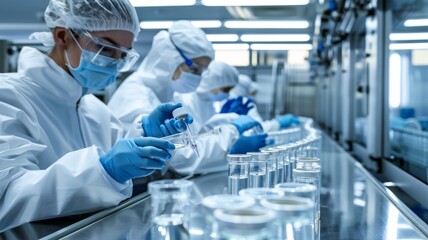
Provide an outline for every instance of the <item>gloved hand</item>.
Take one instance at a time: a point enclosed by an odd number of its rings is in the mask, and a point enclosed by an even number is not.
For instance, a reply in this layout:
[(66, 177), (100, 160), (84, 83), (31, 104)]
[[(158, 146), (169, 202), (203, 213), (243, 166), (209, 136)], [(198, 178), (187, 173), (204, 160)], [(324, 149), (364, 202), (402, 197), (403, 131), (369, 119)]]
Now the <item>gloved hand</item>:
[(183, 121), (178, 121), (174, 119), (171, 112), (177, 108), (182, 107), (182, 103), (162, 103), (147, 116), (143, 117), (142, 122), (142, 126), (144, 130), (145, 136), (156, 137), (162, 137), (178, 133), (186, 130), (186, 125), (183, 123), (192, 124), (193, 120), (192, 116), (188, 115), (188, 117)]
[(231, 124), (235, 125), (237, 128), (240, 134), (256, 126), (260, 126), (262, 128), (261, 124), (252, 118), (246, 115), (241, 115), (236, 119), (231, 122)]
[(171, 151), (175, 149), (174, 145), (165, 140), (151, 137), (139, 137), (141, 138), (127, 139), (120, 139), (104, 156), (100, 157), (100, 161), (104, 168), (112, 178), (121, 183), (134, 178), (146, 176), (151, 174), (157, 169), (161, 169), (167, 166), (166, 165), (165, 161), (171, 159), (171, 154), (167, 151)]
[(253, 108), (255, 106), (251, 105), (250, 107), (250, 104), (254, 102), (252, 98), (248, 98), (246, 102), (244, 104), (243, 99), (243, 98), (244, 97), (240, 96), (239, 97), (231, 99), (228, 100), (223, 106), (220, 112), (221, 113), (236, 113), (240, 115), (244, 115), (248, 114), (249, 110)]
[(244, 136), (240, 136), (240, 137), (236, 143), (232, 146), (231, 150), (231, 154), (244, 154), (248, 152), (258, 152), (260, 148), (266, 146), (266, 142), (267, 134), (258, 134), (260, 135)]
[(291, 114), (286, 114), (275, 118), (279, 123), (281, 128), (287, 128), (291, 126), (293, 124), (299, 125), (300, 124), (300, 120), (295, 116)]

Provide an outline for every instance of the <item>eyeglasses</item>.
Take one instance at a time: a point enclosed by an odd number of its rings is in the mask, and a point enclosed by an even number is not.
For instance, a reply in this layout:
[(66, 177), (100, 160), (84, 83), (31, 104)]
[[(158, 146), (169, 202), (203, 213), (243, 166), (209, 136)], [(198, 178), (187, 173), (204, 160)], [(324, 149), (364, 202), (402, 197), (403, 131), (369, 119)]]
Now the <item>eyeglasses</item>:
[(179, 53), (184, 60), (187, 67), (190, 71), (192, 73), (201, 76), (203, 72), (207, 69), (206, 67), (197, 63), (196, 63), (189, 58), (185, 56), (181, 49), (178, 48), (172, 39), (171, 37), (170, 39), (172, 43)]
[[(90, 60), (96, 65), (103, 66), (105, 61), (99, 59), (103, 59), (98, 57), (99, 55), (106, 57), (114, 59), (114, 64), (116, 64), (119, 71), (126, 71), (130, 69), (135, 63), (139, 59), (139, 54), (132, 47), (131, 49), (120, 46), (115, 45), (107, 42), (101, 38), (96, 37), (90, 34), (89, 32), (80, 30), (70, 30), (72, 36), (80, 48), (85, 48), (84, 49), (95, 53), (94, 57)], [(90, 40), (82, 47), (76, 39), (75, 35), (78, 35), (80, 37), (84, 37)]]

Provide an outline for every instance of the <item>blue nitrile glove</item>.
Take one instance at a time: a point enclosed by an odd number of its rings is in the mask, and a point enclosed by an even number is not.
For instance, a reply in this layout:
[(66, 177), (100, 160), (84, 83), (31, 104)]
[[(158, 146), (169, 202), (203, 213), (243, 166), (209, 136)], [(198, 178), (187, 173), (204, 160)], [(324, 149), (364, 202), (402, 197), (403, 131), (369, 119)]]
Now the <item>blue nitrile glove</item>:
[(248, 114), (249, 110), (253, 108), (254, 106), (252, 105), (250, 106), (251, 103), (253, 103), (253, 99), (249, 97), (245, 103), (243, 102), (243, 98), (244, 97), (240, 96), (239, 97), (231, 99), (228, 100), (223, 106), (220, 112), (221, 113), (236, 113), (240, 115), (244, 115)]
[(266, 146), (266, 142), (267, 134), (258, 134), (260, 135), (244, 136), (240, 136), (240, 137), (236, 143), (232, 146), (231, 150), (231, 154), (244, 154), (248, 152), (258, 152), (260, 148)]
[(291, 114), (287, 114), (275, 118), (279, 123), (281, 128), (287, 128), (294, 124), (298, 125), (300, 124), (300, 120), (295, 116)]
[[(183, 121), (178, 121), (173, 118), (172, 113), (176, 108), (182, 107), (182, 103), (163, 103), (157, 107), (147, 116), (143, 117), (142, 122), (142, 126), (144, 130), (145, 136), (156, 137), (162, 137), (178, 133), (186, 130), (186, 126)], [(184, 121), (188, 124), (190, 124), (193, 122), (193, 118), (189, 115)]]
[(139, 137), (141, 138), (127, 139), (120, 139), (104, 156), (100, 157), (100, 161), (104, 168), (112, 178), (121, 183), (134, 178), (146, 176), (151, 174), (157, 169), (161, 169), (167, 166), (165, 162), (170, 159), (172, 155), (167, 151), (171, 151), (175, 149), (174, 145), (165, 140), (151, 137)]
[(238, 130), (240, 134), (256, 126), (258, 126), (262, 127), (260, 123), (252, 118), (246, 115), (241, 115), (236, 119), (231, 122)]

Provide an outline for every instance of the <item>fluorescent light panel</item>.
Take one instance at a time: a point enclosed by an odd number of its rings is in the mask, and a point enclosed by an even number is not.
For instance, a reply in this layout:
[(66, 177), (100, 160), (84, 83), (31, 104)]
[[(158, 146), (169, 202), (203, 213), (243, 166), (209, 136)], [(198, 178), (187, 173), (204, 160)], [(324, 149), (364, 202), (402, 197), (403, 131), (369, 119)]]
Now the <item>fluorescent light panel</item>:
[(227, 28), (251, 28), (258, 29), (256, 28), (271, 29), (305, 29), (309, 27), (309, 25), (308, 21), (226, 21), (223, 25)]
[(214, 42), (234, 42), (238, 41), (239, 38), (237, 34), (207, 34), (206, 36), (209, 41)]
[(251, 44), (251, 49), (254, 50), (275, 50), (279, 51), (286, 50), (310, 50), (312, 49), (312, 45), (310, 44)]
[(405, 50), (422, 49), (428, 49), (428, 43), (394, 43), (389, 45), (390, 50)]
[(307, 34), (244, 34), (241, 36), (241, 40), (245, 42), (306, 42), (310, 40), (310, 36)]
[[(174, 21), (142, 21), (139, 26), (143, 29), (168, 29), (172, 25)], [(202, 28), (220, 28), (222, 24), (221, 21), (215, 20), (210, 21), (202, 20), (200, 21), (191, 21), (191, 22), (195, 27)]]
[(428, 40), (428, 32), (421, 32), (417, 33), (391, 33), (389, 37), (389, 39), (393, 41), (412, 40)]
[(238, 50), (247, 50), (249, 49), (249, 45), (247, 44), (213, 44), (213, 48), (216, 50), (227, 50), (231, 51)]
[(177, 6), (191, 6), (196, 4), (196, 0), (130, 0), (131, 4), (135, 7), (158, 7)]
[(409, 19), (405, 21), (404, 24), (405, 27), (413, 27), (428, 26), (428, 19)]
[(301, 5), (305, 5), (309, 4), (310, 0), (266, 0), (262, 1), (258, 0), (202, 0), (202, 4), (206, 6), (280, 6)]

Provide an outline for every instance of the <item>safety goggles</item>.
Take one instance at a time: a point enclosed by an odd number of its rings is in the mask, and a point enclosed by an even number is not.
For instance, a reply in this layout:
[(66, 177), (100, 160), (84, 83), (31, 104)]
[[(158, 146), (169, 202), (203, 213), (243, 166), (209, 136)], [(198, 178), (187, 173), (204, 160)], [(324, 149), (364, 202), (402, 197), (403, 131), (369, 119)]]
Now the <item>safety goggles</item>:
[[(94, 57), (91, 60), (91, 62), (99, 66), (104, 66), (105, 62), (105, 57), (113, 59), (113, 64), (116, 64), (118, 71), (127, 71), (135, 64), (139, 57), (139, 54), (132, 47), (131, 49), (109, 43), (101, 38), (96, 37), (90, 34), (89, 32), (80, 30), (70, 30), (72, 36), (80, 48), (84, 48), (84, 49), (95, 53)], [(81, 38), (88, 39), (88, 41), (81, 46), (77, 40), (75, 35), (77, 35)]]
[(202, 74), (207, 68), (204, 66), (196, 63), (186, 56), (185, 55), (182, 51), (182, 50), (178, 48), (172, 39), (171, 37), (170, 39), (176, 49), (184, 60), (187, 67), (190, 71), (190, 72), (199, 76), (203, 75)]

